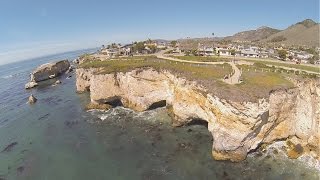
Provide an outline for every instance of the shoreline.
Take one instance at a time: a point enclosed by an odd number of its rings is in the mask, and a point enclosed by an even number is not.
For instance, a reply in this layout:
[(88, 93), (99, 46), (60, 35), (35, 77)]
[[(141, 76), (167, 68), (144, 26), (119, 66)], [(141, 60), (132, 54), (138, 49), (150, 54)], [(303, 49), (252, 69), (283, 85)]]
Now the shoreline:
[[(139, 112), (145, 111), (154, 104), (163, 100), (167, 101), (165, 106), (173, 120), (173, 126), (181, 126), (190, 123), (194, 118), (208, 122), (208, 129), (212, 134), (214, 139), (212, 151), (214, 159), (221, 160), (241, 161), (245, 158), (247, 153), (263, 144), (286, 139), (290, 141), (292, 132), (285, 130), (283, 126), (292, 126), (298, 129), (301, 127), (295, 123), (298, 119), (293, 122), (290, 119), (295, 110), (302, 111), (296, 106), (300, 104), (296, 102), (291, 102), (291, 96), (286, 93), (299, 95), (300, 91), (306, 96), (308, 91), (303, 89), (314, 86), (312, 84), (308, 85), (297, 85), (296, 88), (285, 90), (277, 90), (271, 93), (269, 100), (260, 100), (256, 103), (249, 102), (237, 103), (224, 100), (210, 95), (203, 92), (199, 93), (199, 87), (195, 82), (191, 82), (183, 78), (177, 77), (169, 72), (163, 71), (155, 71), (151, 69), (135, 69), (123, 73), (119, 72), (108, 74), (96, 74), (91, 70), (85, 71), (82, 69), (77, 69), (77, 91), (86, 91), (90, 89), (91, 103), (104, 104), (116, 100), (124, 105), (123, 106)], [(278, 111), (287, 105), (281, 103), (290, 102), (290, 107), (292, 112)], [(293, 144), (300, 146), (307, 146), (305, 139), (300, 139)], [(229, 144), (219, 145), (226, 140)], [(309, 119), (311, 122), (313, 117), (308, 117)], [(130, 89), (124, 89), (124, 87), (130, 87)], [(265, 112), (269, 115), (265, 118)], [(244, 134), (238, 134), (240, 130)], [(239, 149), (233, 149), (236, 147), (242, 147)], [(247, 146), (247, 150), (242, 148)], [(107, 87), (108, 91), (103, 90)], [(304, 108), (303, 111), (309, 111)], [(288, 120), (286, 116), (290, 117)], [(272, 134), (269, 135), (268, 131)], [(276, 135), (281, 132), (282, 134)], [(140, 86), (135, 85), (140, 84)]]

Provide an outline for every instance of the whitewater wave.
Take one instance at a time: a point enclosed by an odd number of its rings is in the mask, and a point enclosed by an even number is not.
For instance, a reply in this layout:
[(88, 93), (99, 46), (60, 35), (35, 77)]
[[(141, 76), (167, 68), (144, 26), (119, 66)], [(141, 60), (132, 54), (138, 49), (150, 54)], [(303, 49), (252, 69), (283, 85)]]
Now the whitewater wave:
[(21, 75), (25, 73), (26, 72), (20, 72), (18, 73), (7, 75), (0, 76), (0, 79), (8, 79), (16, 77)]
[(14, 75), (4, 75), (6, 76), (1, 76), (0, 79), (8, 79), (14, 77)]

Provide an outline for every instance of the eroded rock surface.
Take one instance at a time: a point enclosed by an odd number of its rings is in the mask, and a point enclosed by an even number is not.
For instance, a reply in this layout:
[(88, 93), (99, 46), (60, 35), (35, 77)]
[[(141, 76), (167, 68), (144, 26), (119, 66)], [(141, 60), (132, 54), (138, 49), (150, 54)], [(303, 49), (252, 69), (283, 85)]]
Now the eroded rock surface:
[(31, 94), (28, 99), (28, 103), (31, 104), (32, 104), (36, 103), (37, 99), (38, 98), (35, 98), (33, 94)]
[(286, 90), (278, 90), (271, 93), (269, 99), (261, 99), (257, 102), (231, 102), (206, 93), (206, 88), (198, 86), (195, 82), (191, 82), (183, 78), (179, 78), (167, 71), (163, 71), (159, 72), (151, 68), (149, 69), (139, 69), (124, 73), (101, 74), (97, 73), (98, 69), (76, 69), (77, 79), (76, 83), (78, 92), (90, 91), (91, 102), (97, 104), (103, 104), (112, 102), (117, 100), (122, 102), (124, 106), (137, 111), (144, 111), (158, 104), (163, 104), (164, 101), (169, 113), (173, 118), (173, 124), (177, 126), (184, 125), (195, 119), (200, 119), (208, 122), (208, 129), (211, 133), (213, 137), (212, 156), (218, 160), (223, 160), (240, 161), (246, 158), (248, 152), (256, 150), (261, 144), (270, 144), (279, 140), (286, 140), (295, 139), (294, 143), (303, 146), (313, 146), (312, 150), (304, 153), (309, 153), (318, 160), (319, 158), (319, 131), (320, 87), (319, 82), (312, 80), (298, 83), (297, 88)]
[(68, 60), (62, 60), (62, 61), (47, 63), (42, 65), (38, 67), (31, 73), (31, 77), (30, 82), (25, 85), (26, 90), (27, 89), (32, 88), (36, 86), (38, 82), (54, 78), (60, 75), (65, 72), (70, 68), (70, 64)]

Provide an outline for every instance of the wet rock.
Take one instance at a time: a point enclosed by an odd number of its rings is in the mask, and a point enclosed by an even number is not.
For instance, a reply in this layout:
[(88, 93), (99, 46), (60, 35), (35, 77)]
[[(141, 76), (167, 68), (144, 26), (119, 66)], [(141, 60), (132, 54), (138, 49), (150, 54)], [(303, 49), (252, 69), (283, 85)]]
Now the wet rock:
[(89, 103), (88, 105), (87, 103), (86, 110), (89, 110), (96, 109), (101, 110), (108, 110), (112, 108), (112, 106), (108, 104), (101, 104), (93, 103)]
[(62, 60), (62, 61), (47, 63), (40, 66), (35, 69), (31, 74), (30, 82), (25, 85), (26, 90), (27, 89), (32, 88), (36, 86), (38, 82), (54, 78), (60, 75), (69, 69), (70, 65), (69, 61), (67, 60)]
[(72, 128), (73, 126), (78, 124), (78, 121), (65, 121), (65, 123), (64, 123), (67, 127)]
[(11, 152), (14, 147), (15, 146), (19, 143), (17, 142), (12, 142), (12, 143), (6, 146), (1, 152)]
[(71, 65), (65, 73), (66, 74), (73, 72), (73, 67)]
[(60, 84), (63, 83), (59, 80), (58, 80), (54, 83), (56, 84)]
[(22, 173), (24, 171), (24, 167), (23, 166), (19, 166), (17, 169), (17, 170), (18, 173)]
[(33, 94), (31, 94), (28, 99), (28, 103), (30, 104), (34, 104), (37, 100), (38, 99), (34, 97)]
[(192, 132), (192, 129), (188, 129), (187, 132)]
[(38, 86), (38, 83), (32, 81), (30, 82), (25, 85), (25, 89), (30, 89), (35, 87)]
[(289, 146), (288, 151), (287, 149), (287, 154), (289, 158), (294, 159), (296, 159), (302, 155), (304, 151), (304, 149), (301, 144), (296, 144), (298, 145), (293, 145)]

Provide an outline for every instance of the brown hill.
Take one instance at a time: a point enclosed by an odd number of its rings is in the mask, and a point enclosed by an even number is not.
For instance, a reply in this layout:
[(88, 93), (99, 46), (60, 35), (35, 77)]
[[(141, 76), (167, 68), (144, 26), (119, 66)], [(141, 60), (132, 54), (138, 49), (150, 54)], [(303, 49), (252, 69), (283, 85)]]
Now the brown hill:
[(291, 26), (284, 30), (270, 36), (266, 39), (261, 40), (260, 42), (274, 43), (278, 43), (290, 45), (298, 45), (315, 46), (319, 46), (319, 29), (320, 25), (309, 19), (308, 19), (301, 22), (299, 22)]
[(249, 42), (258, 41), (264, 39), (265, 39), (270, 36), (279, 32), (280, 32), (280, 30), (271, 28), (269, 27), (264, 26), (259, 28), (255, 30), (253, 30), (245, 31), (237, 33), (235, 35), (224, 38), (224, 40), (237, 41), (243, 42), (245, 41)]

